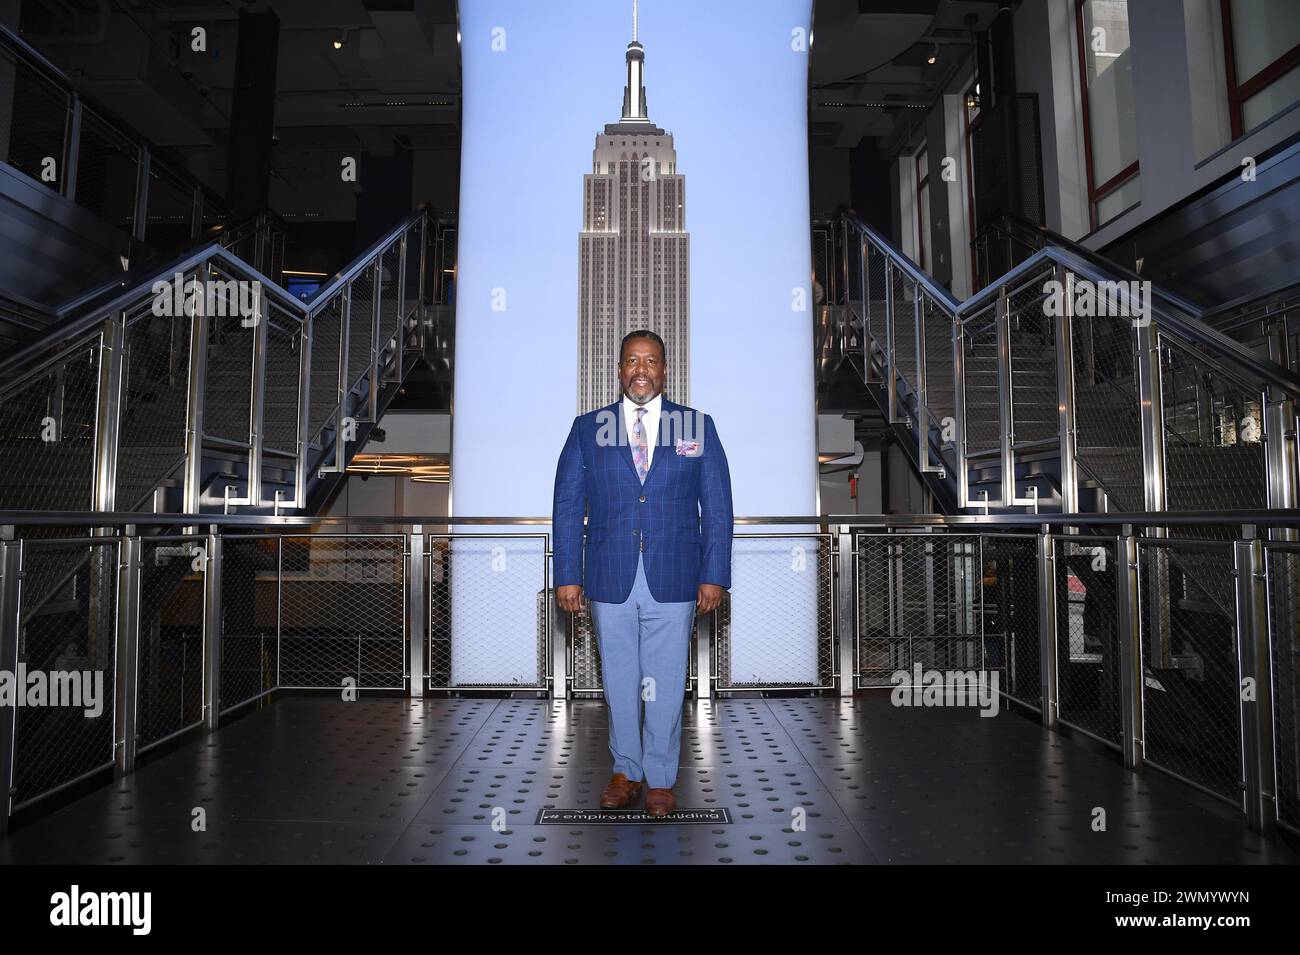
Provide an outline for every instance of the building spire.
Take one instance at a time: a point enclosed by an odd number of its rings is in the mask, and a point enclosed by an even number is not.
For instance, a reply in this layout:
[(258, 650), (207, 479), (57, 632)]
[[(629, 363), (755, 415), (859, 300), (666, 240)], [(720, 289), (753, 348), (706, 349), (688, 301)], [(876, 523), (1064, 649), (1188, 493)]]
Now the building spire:
[(632, 40), (628, 45), (626, 56), (627, 68), (627, 83), (625, 87), (621, 123), (648, 123), (644, 82), (644, 54), (643, 49), (637, 38), (638, 18), (638, 7), (637, 0), (633, 0)]

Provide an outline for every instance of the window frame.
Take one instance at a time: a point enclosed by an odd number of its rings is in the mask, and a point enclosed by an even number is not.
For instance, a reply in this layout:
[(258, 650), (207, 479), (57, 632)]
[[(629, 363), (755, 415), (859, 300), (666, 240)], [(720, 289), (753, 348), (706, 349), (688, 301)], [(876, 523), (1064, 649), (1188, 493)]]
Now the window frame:
[[(1088, 0), (1075, 0), (1076, 35), (1078, 52), (1079, 87), (1081, 99), (1083, 136), (1086, 179), (1088, 192), (1089, 222), (1090, 232), (1099, 228), (1097, 206), (1100, 201), (1124, 185), (1140, 172), (1140, 160), (1135, 160), (1103, 183), (1096, 183), (1094, 174), (1087, 72), (1087, 47), (1085, 42), (1084, 7)], [(1124, 212), (1120, 212), (1106, 221), (1112, 221)]]
[(1220, 0), (1219, 5), (1221, 16), (1224, 47), (1225, 80), (1227, 88), (1232, 141), (1238, 140), (1251, 130), (1244, 129), (1243, 106), (1246, 101), (1287, 74), (1300, 67), (1300, 44), (1296, 45), (1249, 78), (1242, 81), (1237, 77), (1231, 18), (1231, 0)]
[[(917, 237), (918, 265), (928, 274), (932, 274), (926, 266), (926, 256), (927, 244), (926, 240), (927, 226), (924, 206), (928, 206), (922, 202), (922, 193), (929, 188), (928, 142), (923, 142), (912, 157), (915, 164), (915, 203), (917, 211)], [(923, 171), (922, 164), (923, 156), (927, 160)]]

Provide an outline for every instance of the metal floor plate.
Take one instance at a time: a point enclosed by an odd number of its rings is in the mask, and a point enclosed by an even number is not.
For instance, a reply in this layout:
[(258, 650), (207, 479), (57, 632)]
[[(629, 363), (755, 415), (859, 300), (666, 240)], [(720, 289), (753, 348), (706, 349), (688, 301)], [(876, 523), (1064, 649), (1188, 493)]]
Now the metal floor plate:
[[(730, 824), (665, 820), (537, 825), (541, 810), (595, 809), (610, 772), (605, 706), (600, 700), (466, 699), (401, 700), (286, 697), (0, 839), (0, 863), (388, 863), (560, 864), (1183, 863), (1295, 863), (1286, 847), (1252, 834), (1234, 810), (1154, 771), (1137, 777), (1092, 749), (1055, 734), (1012, 712), (985, 719), (972, 710), (894, 708), (886, 693), (873, 692), (845, 701), (834, 698), (728, 699), (685, 703), (677, 804), (682, 809), (726, 810)], [(1097, 807), (1106, 810), (1106, 831), (1093, 831)], [(206, 815), (206, 831), (192, 831), (195, 808)]]

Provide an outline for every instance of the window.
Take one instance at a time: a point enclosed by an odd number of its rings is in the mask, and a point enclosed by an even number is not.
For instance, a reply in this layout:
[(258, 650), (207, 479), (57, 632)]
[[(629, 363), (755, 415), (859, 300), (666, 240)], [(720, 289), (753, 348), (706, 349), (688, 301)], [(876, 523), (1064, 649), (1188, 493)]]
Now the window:
[(930, 259), (929, 224), (928, 159), (927, 149), (924, 144), (916, 155), (917, 203), (918, 219), (918, 232), (917, 236), (919, 256), (919, 263), (924, 271), (928, 273), (932, 271)]
[(1136, 204), (1140, 199), (1135, 114), (1126, 0), (1078, 0), (1076, 10), (1081, 76), (1081, 92), (1091, 228), (1095, 229)]
[(1300, 98), (1300, 14), (1293, 0), (1221, 0), (1231, 131), (1234, 140), (1283, 110)]

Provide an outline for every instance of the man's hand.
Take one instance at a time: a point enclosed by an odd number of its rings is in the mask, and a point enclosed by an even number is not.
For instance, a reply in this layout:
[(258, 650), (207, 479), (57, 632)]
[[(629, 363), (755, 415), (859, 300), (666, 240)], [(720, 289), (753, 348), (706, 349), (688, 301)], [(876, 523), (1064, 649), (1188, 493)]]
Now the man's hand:
[(703, 583), (698, 586), (697, 609), (698, 613), (708, 613), (717, 608), (721, 601), (723, 592), (723, 588), (719, 585)]
[(560, 610), (568, 612), (581, 612), (584, 608), (582, 585), (564, 585), (556, 588), (556, 599)]

